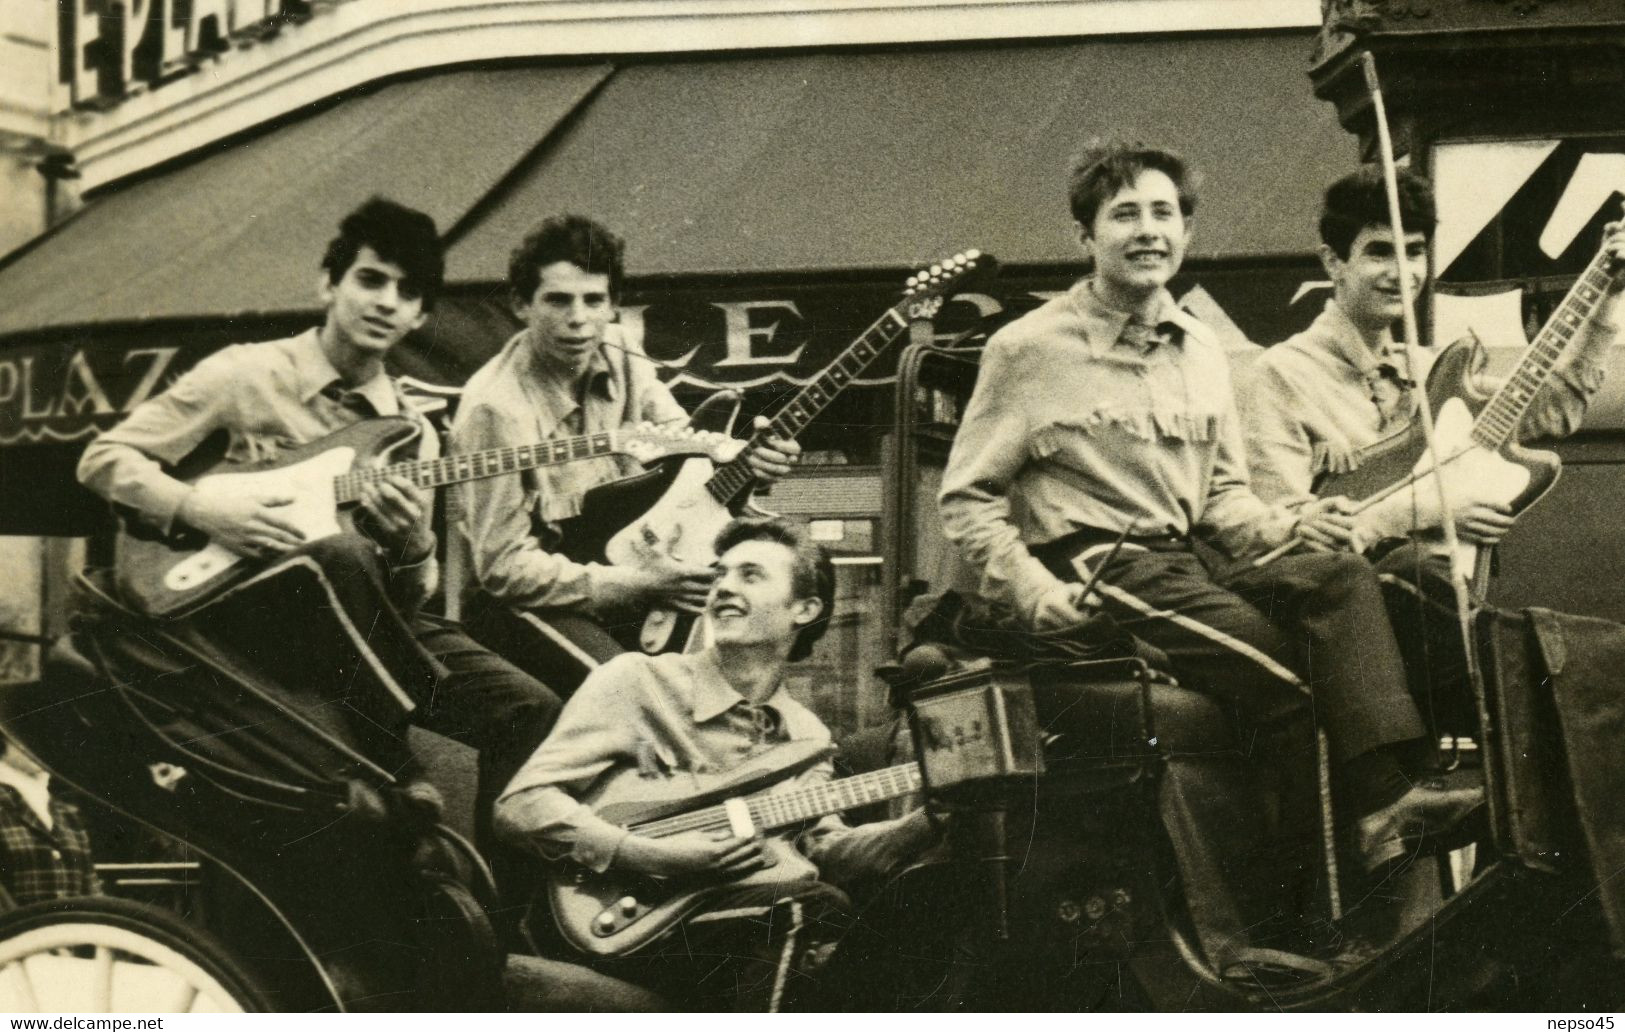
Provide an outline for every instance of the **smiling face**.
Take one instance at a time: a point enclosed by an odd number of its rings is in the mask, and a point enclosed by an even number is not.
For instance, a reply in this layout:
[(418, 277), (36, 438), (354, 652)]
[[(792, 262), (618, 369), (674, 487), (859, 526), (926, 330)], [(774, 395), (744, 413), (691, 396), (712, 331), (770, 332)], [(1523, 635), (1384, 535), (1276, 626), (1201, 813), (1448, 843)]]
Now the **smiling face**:
[(567, 376), (578, 376), (585, 371), (592, 356), (602, 343), (605, 328), (614, 314), (608, 274), (589, 272), (569, 261), (557, 261), (541, 268), (537, 287), (530, 298), (520, 300), (516, 305), (516, 312), (529, 328), (532, 347), (544, 364)]
[(400, 265), (383, 259), (369, 246), (364, 245), (336, 283), (323, 275), (317, 292), (327, 308), (327, 324), (343, 347), (381, 356), (425, 321), (423, 296), (406, 283), (407, 275)]
[[(1334, 299), (1356, 328), (1375, 333), (1391, 326), (1403, 317), (1403, 305), (1393, 231), (1388, 227), (1372, 225), (1362, 228), (1351, 243), (1347, 259), (1340, 258), (1330, 246), (1321, 247), (1322, 262), (1333, 283)], [(1419, 293), (1426, 278), (1427, 240), (1422, 232), (1406, 233), (1406, 254), (1413, 298)]]
[(1095, 258), (1097, 282), (1112, 296), (1141, 301), (1165, 286), (1180, 269), (1188, 241), (1189, 223), (1181, 211), (1178, 189), (1169, 175), (1155, 169), (1145, 169), (1135, 180), (1100, 206), (1089, 226), (1078, 225), (1081, 241)]
[(818, 617), (823, 605), (816, 597), (795, 598), (794, 584), (795, 552), (788, 546), (773, 540), (754, 539), (742, 541), (725, 551), (713, 565), (717, 573), (707, 604), (713, 642), (719, 646), (738, 646), (776, 643), (788, 648), (798, 631)]

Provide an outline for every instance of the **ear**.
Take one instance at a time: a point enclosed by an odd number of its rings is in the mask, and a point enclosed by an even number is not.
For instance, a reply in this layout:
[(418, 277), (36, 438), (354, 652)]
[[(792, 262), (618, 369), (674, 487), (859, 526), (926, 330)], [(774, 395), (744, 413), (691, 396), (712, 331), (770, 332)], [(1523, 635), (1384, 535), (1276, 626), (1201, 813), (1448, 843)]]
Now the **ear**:
[(1074, 220), (1074, 238), (1084, 256), (1092, 261), (1095, 257), (1093, 241), (1090, 227), (1080, 221)]
[(816, 620), (823, 611), (823, 602), (815, 596), (794, 600), (791, 607), (792, 620), (799, 627), (807, 626)]
[(325, 268), (319, 270), (316, 288), (316, 293), (324, 308), (333, 302), (335, 294), (335, 287), (330, 278), (329, 272)]
[(1335, 283), (1338, 279), (1345, 263), (1330, 245), (1323, 243), (1317, 248), (1317, 255), (1324, 270), (1329, 278)]
[(426, 323), (429, 313), (427, 310), (420, 307), (418, 314), (413, 321), (410, 329), (414, 331), (419, 329)]

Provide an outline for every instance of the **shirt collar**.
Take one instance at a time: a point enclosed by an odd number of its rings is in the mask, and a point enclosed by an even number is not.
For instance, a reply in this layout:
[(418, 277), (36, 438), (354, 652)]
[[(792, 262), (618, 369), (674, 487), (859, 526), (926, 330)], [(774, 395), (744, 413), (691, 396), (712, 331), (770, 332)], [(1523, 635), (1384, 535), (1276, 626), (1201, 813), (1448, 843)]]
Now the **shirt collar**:
[(27, 774), (0, 760), (0, 783), (14, 789), (25, 804), (47, 830), (52, 829), (54, 822), (50, 809), (49, 775), (45, 773), (34, 775)]
[[(523, 345), (529, 357), (531, 372), (530, 382), (537, 390), (548, 413), (556, 424), (570, 416), (580, 405), (574, 389), (574, 383), (563, 378), (552, 368), (543, 363), (533, 343), (532, 331), (527, 328), (523, 333)], [(619, 400), (619, 387), (614, 378), (612, 366), (602, 344), (591, 356), (584, 373), (587, 390), (611, 402)]]
[(1393, 340), (1390, 330), (1383, 329), (1376, 351), (1369, 347), (1357, 328), (1334, 299), (1328, 299), (1322, 313), (1307, 331), (1325, 347), (1330, 354), (1346, 363), (1367, 380), (1378, 375), (1378, 366), (1403, 349)]
[(365, 398), (379, 415), (397, 415), (403, 408), (392, 379), (381, 369), (378, 374), (366, 383), (356, 386), (347, 385), (328, 359), (320, 344), (319, 328), (313, 328), (293, 339), (290, 352), (298, 381), (301, 401), (307, 402), (336, 382), (344, 391), (351, 391)]
[[(726, 712), (735, 706), (748, 703), (726, 679), (720, 667), (716, 649), (706, 649), (693, 656), (695, 690), (691, 708), (692, 716), (696, 724), (704, 723)], [(774, 707), (786, 720), (788, 715), (783, 703), (788, 696), (782, 683), (762, 705)]]
[[(1094, 280), (1092, 276), (1076, 283), (1069, 292), (1082, 322), (1086, 339), (1092, 353), (1098, 358), (1103, 358), (1119, 345), (1137, 356), (1147, 354), (1152, 348), (1123, 340), (1125, 331), (1133, 320), (1133, 314), (1108, 306), (1092, 287)], [(1163, 338), (1174, 344), (1183, 345), (1187, 326), (1171, 294), (1163, 287), (1158, 291), (1153, 329), (1161, 332)]]

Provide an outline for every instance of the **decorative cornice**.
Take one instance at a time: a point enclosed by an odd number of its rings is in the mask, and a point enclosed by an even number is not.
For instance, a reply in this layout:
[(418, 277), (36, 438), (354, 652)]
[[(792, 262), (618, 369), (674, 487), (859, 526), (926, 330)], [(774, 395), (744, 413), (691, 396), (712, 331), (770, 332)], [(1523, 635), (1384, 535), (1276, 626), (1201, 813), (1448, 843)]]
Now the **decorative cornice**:
[(378, 79), (420, 70), (479, 61), (707, 51), (1010, 39), (1101, 34), (1301, 27), (1315, 24), (1314, 0), (809, 0), (348, 0), (335, 5), (312, 4), (315, 17), (266, 39), (239, 41), (239, 47), (205, 60), (193, 73), (129, 97), (108, 110), (57, 114), (57, 138), (74, 152), (88, 190)]

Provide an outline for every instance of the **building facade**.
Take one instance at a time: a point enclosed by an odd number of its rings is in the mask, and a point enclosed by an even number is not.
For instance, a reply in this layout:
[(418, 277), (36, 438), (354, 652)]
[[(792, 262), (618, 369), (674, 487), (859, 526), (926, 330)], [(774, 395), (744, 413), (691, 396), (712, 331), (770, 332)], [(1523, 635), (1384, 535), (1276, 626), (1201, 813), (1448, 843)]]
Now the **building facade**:
[[(72, 463), (84, 441), (218, 345), (288, 333), (313, 319), (314, 256), (341, 214), (380, 192), (429, 211), (447, 235), (449, 292), (431, 324), (401, 349), (396, 370), (437, 386), (457, 387), (517, 326), (500, 289), (509, 248), (541, 216), (565, 210), (595, 215), (627, 236), (630, 281), (622, 318), (688, 403), (722, 387), (744, 393), (743, 415), (774, 411), (888, 307), (912, 269), (971, 246), (998, 255), (1006, 270), (996, 286), (956, 296), (928, 331), (945, 338), (979, 334), (1062, 289), (1078, 273), (1061, 184), (1066, 157), (1088, 136), (1129, 132), (1182, 147), (1207, 178), (1193, 253), (1177, 293), (1241, 354), (1295, 331), (1319, 308), (1312, 222), (1319, 188), (1359, 155), (1306, 76), (1322, 12), (1312, 0), (920, 0), (608, 0), (192, 0), (24, 0), (5, 6), (4, 45), (28, 60), (5, 63), (0, 130), (7, 142), (6, 211), (23, 212), (0, 272), (0, 524), (11, 585), (0, 626), (11, 646), (7, 678), (33, 676), (39, 643), (59, 631), (68, 570), (107, 533), (109, 514), (72, 483)], [(769, 507), (808, 519), (840, 556), (846, 618), (804, 676), (840, 724), (866, 723), (881, 711), (868, 671), (890, 653), (895, 625), (882, 555), (882, 468), (896, 411), (893, 354), (882, 357), (805, 432), (806, 464), (764, 500)]]

